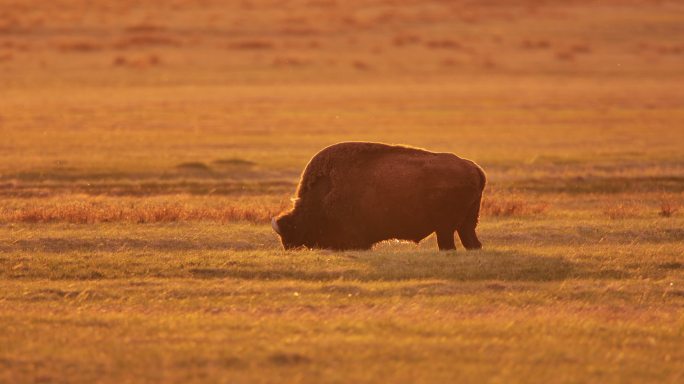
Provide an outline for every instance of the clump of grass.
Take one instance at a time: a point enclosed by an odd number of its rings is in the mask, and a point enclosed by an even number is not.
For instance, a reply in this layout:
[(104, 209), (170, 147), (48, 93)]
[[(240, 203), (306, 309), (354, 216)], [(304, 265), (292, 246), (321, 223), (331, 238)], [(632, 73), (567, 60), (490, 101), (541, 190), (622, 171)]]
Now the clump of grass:
[(482, 61), (481, 65), (482, 65), (483, 68), (490, 69), (497, 67), (497, 63), (490, 57), (485, 57)]
[(428, 48), (435, 49), (459, 49), (463, 48), (462, 44), (456, 41), (448, 39), (442, 39), (440, 40), (431, 40), (426, 42), (425, 44)]
[(684, 43), (680, 44), (658, 44), (643, 43), (639, 46), (643, 50), (651, 51), (659, 54), (668, 55), (677, 55), (684, 54)]
[(229, 49), (244, 50), (267, 50), (275, 48), (275, 44), (273, 42), (265, 40), (246, 40), (244, 41), (240, 41), (232, 43), (228, 47)]
[(574, 44), (570, 46), (569, 50), (575, 53), (580, 54), (588, 54), (592, 52), (592, 50), (590, 46), (586, 44), (582, 43), (577, 43), (579, 44)]
[(352, 62), (352, 66), (357, 70), (363, 71), (370, 70), (371, 68), (369, 64), (363, 61), (357, 60)]
[(275, 364), (280, 365), (295, 365), (299, 364), (310, 363), (311, 359), (303, 355), (296, 353), (276, 353), (269, 356), (269, 361)]
[(679, 208), (675, 203), (669, 200), (663, 200), (661, 203), (660, 208), (659, 215), (663, 217), (670, 217), (674, 215), (674, 214), (678, 212)]
[(551, 47), (551, 45), (549, 41), (545, 40), (536, 40), (526, 39), (522, 41), (521, 46), (522, 48), (532, 50), (543, 49), (547, 49)]
[(581, 44), (574, 44), (570, 46), (565, 49), (559, 50), (556, 54), (556, 59), (563, 61), (574, 61), (578, 55), (591, 53), (593, 51), (589, 45), (580, 43)]
[(183, 163), (177, 164), (175, 168), (180, 170), (195, 171), (210, 171), (211, 169), (209, 166), (204, 163), (200, 162), (185, 162)]
[(505, 198), (497, 196), (492, 197), (485, 197), (482, 202), (480, 213), (485, 216), (502, 217), (525, 216), (537, 215), (545, 213), (548, 208), (548, 204), (541, 202), (531, 202), (521, 198), (515, 197)]
[(128, 64), (128, 59), (122, 56), (117, 56), (112, 60), (112, 64), (116, 66), (123, 66)]
[(445, 67), (450, 67), (459, 66), (461, 63), (457, 60), (452, 58), (448, 58), (443, 60), (442, 59), (441, 65)]
[(121, 66), (137, 68), (145, 68), (151, 66), (159, 66), (162, 62), (160, 57), (156, 55), (152, 54), (145, 57), (139, 58), (130, 59), (126, 57), (122, 56), (116, 56), (112, 61), (113, 66)]
[(399, 47), (407, 45), (416, 44), (420, 43), (421, 39), (419, 36), (411, 34), (402, 34), (395, 36), (393, 39), (393, 43), (394, 45)]
[(114, 44), (114, 47), (118, 49), (126, 49), (135, 47), (146, 46), (181, 46), (183, 42), (178, 39), (160, 34), (136, 34), (123, 38)]
[(320, 34), (320, 30), (314, 28), (306, 27), (297, 27), (293, 26), (291, 27), (285, 27), (280, 30), (278, 34), (289, 36), (312, 36)]
[(303, 66), (307, 65), (311, 63), (310, 61), (305, 59), (294, 57), (276, 57), (273, 61), (273, 66), (280, 67), (294, 67)]
[(256, 163), (252, 161), (244, 159), (238, 158), (230, 158), (226, 159), (222, 159), (214, 160), (212, 163), (216, 165), (225, 166), (251, 166), (256, 165)]
[(68, 42), (63, 42), (58, 45), (59, 49), (64, 52), (92, 52), (101, 50), (103, 47), (102, 45), (97, 43), (86, 41), (70, 41)]
[(131, 33), (141, 33), (160, 32), (165, 30), (166, 29), (162, 26), (153, 24), (141, 23), (143, 24), (138, 24), (130, 26), (126, 28), (125, 29), (126, 32)]
[(567, 51), (563, 50), (565, 51), (559, 51), (556, 53), (556, 57), (558, 60), (565, 61), (574, 61), (575, 57), (574, 53), (571, 51)]

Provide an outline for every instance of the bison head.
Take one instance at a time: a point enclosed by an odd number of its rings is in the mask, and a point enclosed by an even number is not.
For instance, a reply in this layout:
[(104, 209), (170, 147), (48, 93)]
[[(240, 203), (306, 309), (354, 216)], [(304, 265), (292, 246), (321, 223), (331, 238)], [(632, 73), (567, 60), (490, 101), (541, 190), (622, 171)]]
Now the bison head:
[(281, 238), (281, 241), (285, 249), (291, 249), (304, 246), (305, 242), (303, 236), (304, 231), (297, 219), (291, 212), (272, 219), (271, 223), (274, 230)]

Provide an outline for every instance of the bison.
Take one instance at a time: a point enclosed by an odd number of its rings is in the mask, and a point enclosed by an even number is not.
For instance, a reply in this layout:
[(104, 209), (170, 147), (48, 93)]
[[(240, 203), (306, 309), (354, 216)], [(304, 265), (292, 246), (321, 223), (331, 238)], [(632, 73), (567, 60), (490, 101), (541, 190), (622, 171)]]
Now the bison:
[(417, 243), (432, 233), (436, 232), (439, 250), (455, 250), (454, 231), (458, 232), (462, 244), (469, 250), (482, 248), (474, 229), (478, 222), (481, 199), (486, 180), (483, 170), (473, 162), (449, 153), (437, 153), (411, 147), (367, 142), (343, 142), (324, 148), (311, 159), (303, 172), (297, 191), (293, 209), (272, 219), (272, 227), (279, 236), (285, 249), (301, 247), (331, 249), (335, 250), (370, 249), (375, 243), (390, 239), (409, 240)]

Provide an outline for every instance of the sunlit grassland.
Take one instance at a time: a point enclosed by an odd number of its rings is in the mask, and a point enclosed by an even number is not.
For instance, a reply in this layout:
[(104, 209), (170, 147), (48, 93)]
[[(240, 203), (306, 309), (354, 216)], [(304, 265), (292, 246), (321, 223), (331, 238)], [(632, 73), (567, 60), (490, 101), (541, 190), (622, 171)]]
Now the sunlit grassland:
[(268, 228), (260, 225), (172, 224), (143, 225), (133, 229), (128, 225), (12, 225), (2, 229), (2, 279), (1, 334), (7, 380), (72, 377), (85, 381), (103, 377), (113, 381), (128, 378), (179, 381), (226, 380), (271, 381), (286, 376), (295, 381), (342, 380), (416, 380), (420, 381), (501, 379), (508, 380), (534, 374), (538, 380), (675, 381), (681, 378), (683, 332), (682, 219), (639, 218), (616, 223), (600, 218), (589, 221), (494, 219), (482, 223), (481, 233), (487, 249), (476, 253), (438, 253), (432, 238), (420, 245), (384, 243), (371, 252), (282, 251)]
[[(175, 167), (188, 161), (205, 163), (210, 170), (240, 176), (250, 170), (219, 162), (236, 158), (254, 162), (267, 168), (260, 171), (299, 171), (303, 162), (320, 147), (344, 140), (379, 140), (423, 146), (438, 150), (449, 150), (510, 172), (522, 165), (534, 164), (535, 168), (523, 167), (524, 172), (542, 172), (552, 165), (554, 172), (564, 168), (615, 166), (634, 168), (671, 168), (683, 161), (679, 145), (684, 134), (676, 127), (684, 117), (679, 105), (669, 105), (684, 96), (678, 82), (658, 83), (658, 88), (646, 87), (638, 80), (622, 79), (602, 84), (583, 78), (566, 85), (563, 78), (538, 79), (498, 78), (457, 79), (446, 84), (433, 82), (398, 85), (387, 82), (352, 85), (343, 84), (237, 87), (221, 86), (168, 87), (146, 89), (126, 88), (103, 98), (97, 96), (98, 88), (50, 89), (37, 93), (30, 90), (9, 92), (2, 106), (4, 133), (3, 148), (8, 161), (1, 165), (4, 177), (49, 173), (53, 177), (73, 175), (79, 171), (99, 176), (138, 176), (162, 174), (173, 176), (180, 171)], [(645, 93), (645, 100), (639, 103), (625, 95)]]
[[(608, 1), (544, 2), (529, 1), (445, 2), (324, 1), (172, 2), (97, 1), (23, 2), (0, 0), (0, 382), (512, 382), (684, 382), (684, 53), (682, 5), (672, 2)], [(300, 173), (310, 157), (327, 145), (352, 139), (399, 143), (453, 153), (477, 161), (489, 175), (479, 230), (483, 251), (439, 253), (433, 236), (418, 244), (386, 241), (367, 252), (283, 251), (268, 223), (271, 216), (289, 207)]]

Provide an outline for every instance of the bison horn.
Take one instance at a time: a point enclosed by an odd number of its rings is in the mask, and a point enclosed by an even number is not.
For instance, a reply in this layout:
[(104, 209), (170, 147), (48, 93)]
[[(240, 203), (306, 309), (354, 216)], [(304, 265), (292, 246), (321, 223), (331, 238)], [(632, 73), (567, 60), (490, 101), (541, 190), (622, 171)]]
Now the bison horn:
[(276, 217), (272, 218), (271, 223), (273, 230), (279, 235), (281, 235), (281, 232), (278, 224), (276, 221)]

